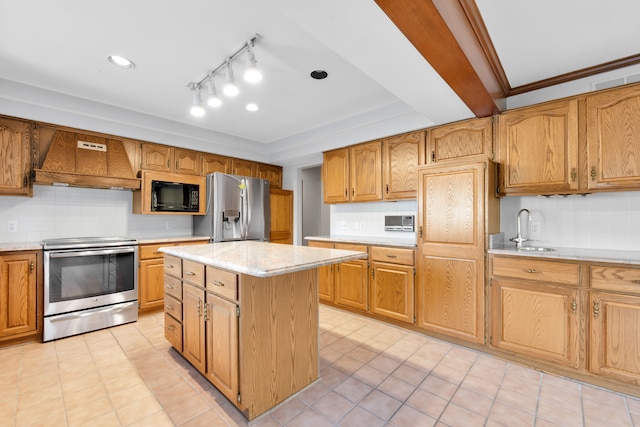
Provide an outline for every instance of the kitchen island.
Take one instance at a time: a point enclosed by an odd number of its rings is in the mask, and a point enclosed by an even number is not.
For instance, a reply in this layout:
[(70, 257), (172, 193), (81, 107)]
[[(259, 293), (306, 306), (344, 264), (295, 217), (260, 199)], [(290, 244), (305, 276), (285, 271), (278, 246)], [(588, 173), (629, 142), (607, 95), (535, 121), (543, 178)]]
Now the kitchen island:
[(252, 241), (241, 241), (197, 245), (159, 248), (164, 253), (165, 319), (165, 335), (172, 345), (242, 412), (247, 419), (252, 420), (300, 391), (318, 379), (319, 371), (318, 346), (318, 267), (366, 257), (365, 252), (295, 246)]

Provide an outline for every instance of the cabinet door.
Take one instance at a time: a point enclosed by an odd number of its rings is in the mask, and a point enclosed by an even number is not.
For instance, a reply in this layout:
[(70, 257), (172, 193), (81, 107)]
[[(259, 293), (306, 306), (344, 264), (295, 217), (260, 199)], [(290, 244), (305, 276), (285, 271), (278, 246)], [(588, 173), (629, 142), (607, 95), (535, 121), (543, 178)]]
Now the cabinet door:
[(36, 314), (37, 310), (36, 293), (36, 254), (30, 253), (26, 254), (6, 255), (0, 256), (0, 339), (27, 335), (37, 331)]
[(382, 146), (381, 141), (374, 141), (368, 143), (360, 144), (350, 147), (349, 161), (350, 165), (350, 177), (351, 189), (350, 202), (376, 201), (382, 200)]
[[(321, 301), (334, 302), (334, 273), (335, 265), (319, 266), (318, 269), (318, 279), (319, 297)], [(326, 248), (332, 249), (335, 245), (331, 242), (317, 241), (309, 241), (308, 246)]]
[(506, 112), (498, 117), (498, 149), (501, 175), (500, 192), (504, 194), (533, 194), (538, 195), (576, 192), (578, 187), (578, 100), (572, 99)]
[(202, 168), (202, 175), (207, 175), (207, 174), (216, 172), (227, 173), (229, 172), (230, 164), (230, 159), (226, 157), (214, 154), (205, 153), (201, 156), (203, 157)]
[(5, 119), (0, 119), (0, 152), (2, 155), (0, 158), (0, 195), (21, 195), (32, 196), (32, 188), (30, 176), (30, 167), (31, 127), (29, 123)]
[(493, 279), (491, 293), (492, 319), (492, 333), (491, 344), (495, 347), (511, 352), (538, 359), (546, 360), (554, 363), (577, 368), (579, 359), (579, 346), (578, 333), (579, 329), (578, 292), (575, 288), (536, 284), (522, 281)]
[(195, 151), (178, 148), (174, 148), (174, 161), (175, 165), (174, 171), (177, 173), (192, 175), (201, 175), (201, 170), (202, 162), (200, 153)]
[(417, 198), (417, 168), (419, 164), (419, 154), (423, 151), (423, 147), (425, 143), (425, 131), (420, 131), (383, 139), (383, 162), (384, 196), (384, 200), (413, 199)]
[(293, 244), (293, 191), (289, 190), (284, 190), (273, 188), (270, 191), (270, 243), (276, 243)]
[(606, 189), (623, 190), (639, 189), (640, 180), (640, 86), (634, 86), (600, 93), (587, 96), (586, 101), (587, 117), (588, 190)]
[(372, 262), (371, 267), (371, 312), (379, 315), (409, 323), (414, 323), (414, 268), (400, 265), (376, 262)]
[(270, 183), (270, 188), (278, 189), (282, 188), (282, 167), (268, 164), (258, 163), (257, 166), (257, 176), (262, 179), (268, 180)]
[(418, 275), (417, 326), (436, 332), (479, 343), (484, 341), (484, 256), (486, 169), (486, 162), (466, 165), (438, 166), (422, 169), (419, 174), (418, 217)]
[(206, 315), (206, 343), (207, 365), (206, 377), (232, 402), (236, 401), (238, 394), (238, 326), (237, 305), (207, 292)]
[(335, 280), (335, 303), (362, 310), (368, 310), (368, 261), (353, 260), (345, 262), (336, 265)]
[(231, 169), (231, 173), (235, 175), (251, 177), (257, 177), (257, 170), (255, 162), (239, 159), (232, 159)]
[(435, 164), (453, 160), (461, 160), (470, 161), (477, 160), (482, 161), (492, 157), (493, 153), (493, 122), (491, 117), (486, 118), (472, 119), (429, 129), (428, 136), (427, 150), (428, 156), (427, 160), (428, 164)]
[(141, 146), (141, 169), (168, 172), (172, 171), (173, 151), (172, 147), (149, 143), (143, 143)]
[(205, 356), (206, 352), (205, 345), (205, 327), (204, 316), (205, 292), (199, 288), (184, 282), (182, 287), (183, 293), (182, 301), (183, 307), (183, 355), (189, 362), (201, 372), (205, 374), (205, 369), (206, 361)]
[(350, 180), (349, 175), (349, 148), (343, 148), (323, 153), (322, 184), (323, 182), (324, 203), (341, 203), (349, 201), (349, 184)]
[(590, 297), (591, 334), (590, 339), (590, 371), (596, 374), (612, 378), (640, 386), (640, 296), (635, 296), (592, 291)]
[(144, 310), (151, 309), (163, 306), (164, 296), (164, 288), (163, 284), (164, 272), (164, 266), (162, 257), (154, 259), (140, 260), (139, 281), (138, 285), (139, 293), (139, 309)]

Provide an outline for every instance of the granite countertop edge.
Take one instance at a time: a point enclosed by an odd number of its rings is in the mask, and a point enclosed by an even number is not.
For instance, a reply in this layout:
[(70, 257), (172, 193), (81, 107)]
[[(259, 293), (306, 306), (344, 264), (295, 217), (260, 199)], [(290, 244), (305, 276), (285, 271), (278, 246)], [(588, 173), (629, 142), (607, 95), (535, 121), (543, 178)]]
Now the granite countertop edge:
[(364, 236), (329, 235), (310, 236), (306, 236), (304, 240), (325, 241), (361, 244), (381, 246), (388, 246), (409, 248), (413, 249), (417, 247), (415, 236), (415, 234), (411, 234), (411, 237), (404, 238), (396, 237), (386, 237)]
[(636, 265), (640, 265), (640, 251), (630, 251), (601, 249), (590, 249), (549, 246), (545, 245), (544, 246), (554, 250), (550, 251), (520, 251), (516, 250), (514, 245), (497, 245), (488, 250), (488, 254), (530, 257), (549, 259), (595, 262), (601, 262), (625, 264)]
[(210, 243), (205, 245), (162, 247), (158, 251), (187, 260), (201, 263), (213, 267), (258, 277), (270, 277), (319, 267), (351, 260), (366, 258), (368, 253), (364, 252), (298, 246), (251, 241), (240, 241), (236, 242)]

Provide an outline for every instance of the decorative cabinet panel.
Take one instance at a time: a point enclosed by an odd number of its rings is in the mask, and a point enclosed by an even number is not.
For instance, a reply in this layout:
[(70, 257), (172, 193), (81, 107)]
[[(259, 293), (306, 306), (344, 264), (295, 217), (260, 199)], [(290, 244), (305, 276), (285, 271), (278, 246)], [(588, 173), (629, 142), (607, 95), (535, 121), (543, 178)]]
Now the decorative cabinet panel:
[(435, 332), (478, 343), (484, 342), (484, 311), (485, 243), (487, 234), (495, 232), (500, 227), (495, 221), (499, 214), (499, 205), (497, 199), (487, 196), (488, 189), (492, 187), (494, 174), (492, 162), (423, 167), (419, 172), (418, 205), (418, 247), (417, 326)]
[(256, 163), (251, 161), (233, 158), (231, 162), (231, 174), (242, 176), (253, 177), (257, 177), (257, 167)]
[(588, 191), (599, 190), (640, 190), (640, 86), (636, 85), (592, 94), (586, 96), (587, 128), (587, 187)]
[(262, 163), (256, 163), (257, 171), (257, 175), (259, 178), (268, 180), (270, 183), (270, 188), (275, 189), (282, 189), (282, 175), (283, 171), (281, 166), (270, 165)]
[(190, 175), (200, 175), (202, 166), (201, 152), (151, 143), (141, 143), (141, 169), (164, 172), (172, 172)]
[[(333, 303), (335, 300), (335, 284), (334, 275), (335, 265), (319, 266), (318, 269), (318, 279), (319, 297), (321, 301)], [(318, 247), (332, 249), (334, 248), (334, 242), (316, 241), (312, 240), (308, 242), (308, 246), (313, 247)]]
[(201, 170), (202, 164), (201, 153), (191, 150), (179, 148), (174, 148), (174, 164), (175, 162), (174, 172), (182, 174), (195, 175), (201, 175)]
[[(369, 284), (368, 275), (368, 260), (352, 260), (335, 265), (335, 303), (341, 305), (365, 311), (369, 310), (368, 297), (368, 288)], [(341, 243), (335, 243), (335, 249), (352, 250), (357, 251), (368, 252), (367, 246)]]
[(385, 200), (416, 199), (417, 195), (417, 169), (420, 164), (424, 164), (425, 138), (425, 131), (418, 131), (383, 139), (383, 157), (382, 161), (383, 173), (383, 195)]
[(349, 148), (343, 148), (326, 152), (323, 154), (324, 158), (322, 172), (322, 179), (324, 191), (324, 202), (331, 204), (348, 202), (350, 199), (350, 192), (349, 188), (350, 184)]
[(498, 117), (498, 159), (500, 163), (500, 193), (517, 195), (570, 193), (578, 191), (578, 99), (569, 99), (505, 112)]
[(380, 315), (408, 323), (414, 323), (414, 296), (415, 268), (396, 264), (383, 263), (375, 261), (371, 263), (371, 312)]
[(0, 153), (3, 153), (0, 157), (0, 195), (9, 195), (32, 196), (31, 167), (32, 163), (31, 158), (31, 141), (34, 130), (31, 123), (14, 120), (0, 118)]
[(293, 244), (293, 191), (289, 190), (284, 190), (276, 188), (270, 188), (270, 243), (276, 243)]
[(206, 153), (202, 153), (202, 175), (206, 175), (214, 172), (229, 173), (231, 160), (230, 158), (214, 154)]
[(39, 328), (37, 294), (38, 273), (37, 262), (38, 257), (36, 252), (25, 251), (18, 253), (9, 253), (0, 255), (0, 340), (24, 337), (38, 334)]
[(205, 310), (206, 338), (206, 355), (207, 359), (205, 376), (229, 399), (235, 401), (238, 395), (239, 388), (238, 383), (238, 326), (237, 305), (207, 291)]
[(369, 143), (360, 144), (350, 147), (349, 161), (350, 163), (350, 181), (351, 185), (350, 202), (376, 201), (382, 200), (382, 147), (380, 141), (367, 142)]
[(493, 159), (493, 121), (491, 117), (468, 120), (431, 128), (428, 130), (427, 149), (427, 165), (439, 164), (449, 161), (483, 161), (489, 159)]

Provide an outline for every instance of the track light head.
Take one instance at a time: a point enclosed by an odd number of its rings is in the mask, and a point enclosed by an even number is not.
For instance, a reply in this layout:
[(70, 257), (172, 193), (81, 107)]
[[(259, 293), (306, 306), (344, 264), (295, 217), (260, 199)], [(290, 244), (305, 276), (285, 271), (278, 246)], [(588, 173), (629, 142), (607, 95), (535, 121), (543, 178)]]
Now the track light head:
[(222, 104), (222, 100), (218, 97), (216, 89), (213, 80), (213, 76), (210, 76), (210, 77), (207, 83), (208, 92), (207, 103), (210, 107), (218, 107)]
[(253, 50), (253, 43), (249, 42), (247, 45), (249, 56), (248, 66), (244, 74), (245, 81), (252, 83), (256, 83), (262, 80), (263, 76), (261, 72), (257, 66), (257, 62)]
[(198, 87), (194, 87), (193, 105), (192, 106), (190, 112), (193, 116), (198, 117), (202, 117), (205, 113), (205, 111), (202, 105), (201, 95), (200, 94), (200, 90)]
[(238, 95), (239, 91), (238, 87), (236, 85), (233, 77), (233, 73), (230, 62), (230, 59), (227, 59), (226, 63), (225, 76), (225, 84), (223, 88), (223, 93), (228, 96), (231, 97)]

